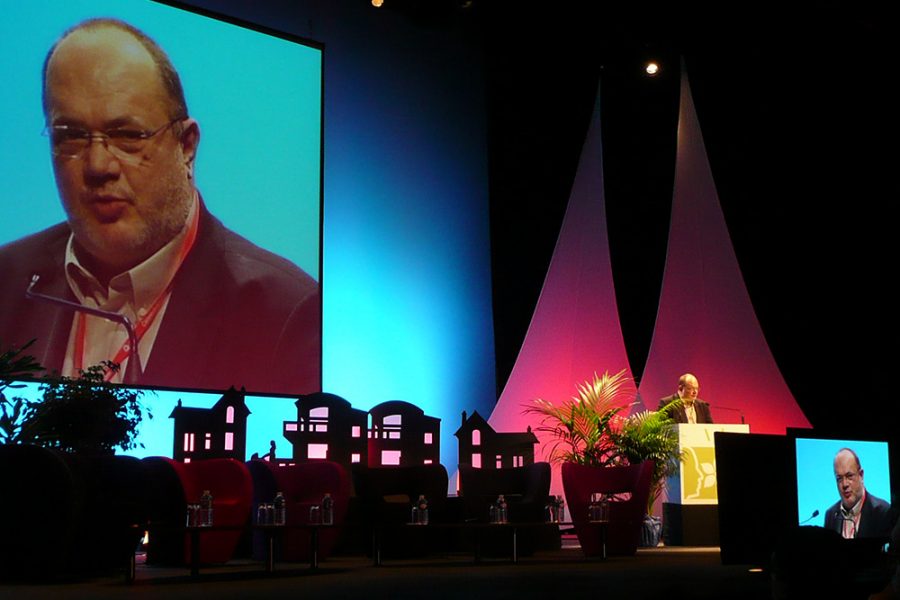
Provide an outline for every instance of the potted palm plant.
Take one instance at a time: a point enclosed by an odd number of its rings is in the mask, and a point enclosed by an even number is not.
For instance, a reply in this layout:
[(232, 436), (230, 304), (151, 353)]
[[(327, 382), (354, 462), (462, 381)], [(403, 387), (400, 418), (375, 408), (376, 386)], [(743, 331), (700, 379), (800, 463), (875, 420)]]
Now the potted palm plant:
[(675, 423), (666, 411), (654, 411), (644, 410), (623, 420), (618, 430), (613, 432), (612, 437), (621, 457), (632, 465), (644, 461), (653, 461), (653, 471), (651, 477), (650, 492), (647, 503), (642, 538), (642, 545), (652, 547), (658, 546), (662, 532), (662, 524), (660, 518), (653, 515), (653, 507), (665, 488), (665, 479), (677, 472), (681, 456)]
[[(649, 490), (649, 464), (637, 466), (628, 465), (617, 444), (616, 434), (622, 418), (619, 414), (629, 406), (627, 379), (624, 371), (611, 375), (607, 372), (577, 386), (577, 395), (558, 403), (538, 398), (525, 407), (525, 412), (538, 415), (541, 421), (535, 431), (545, 439), (545, 450), (550, 461), (561, 465), (562, 480), (570, 515), (583, 552), (588, 556), (613, 554), (630, 555), (635, 553), (640, 540), (646, 494)], [(596, 516), (595, 494), (602, 494), (603, 516)], [(620, 498), (622, 502), (609, 502)]]
[[(617, 476), (621, 481), (645, 478), (649, 480), (649, 492), (645, 486), (640, 498), (639, 512), (634, 523), (648, 530), (648, 535), (641, 535), (647, 545), (658, 545), (661, 528), (660, 521), (651, 515), (653, 505), (664, 489), (666, 477), (676, 471), (680, 455), (674, 422), (665, 412), (645, 411), (626, 417), (622, 414), (630, 405), (630, 392), (625, 371), (611, 375), (607, 372), (577, 386), (577, 395), (558, 404), (538, 398), (525, 407), (525, 413), (540, 415), (541, 423), (535, 430), (549, 437), (547, 455), (551, 462), (563, 464), (563, 482), (565, 490), (585, 489), (583, 485), (573, 482), (571, 478), (585, 476), (589, 471), (571, 464), (593, 467), (629, 467), (635, 476)], [(575, 499), (568, 499), (569, 507), (575, 512)], [(650, 469), (650, 473), (638, 475), (639, 469)], [(572, 514), (578, 531), (578, 515)], [(584, 549), (587, 543), (578, 532)]]

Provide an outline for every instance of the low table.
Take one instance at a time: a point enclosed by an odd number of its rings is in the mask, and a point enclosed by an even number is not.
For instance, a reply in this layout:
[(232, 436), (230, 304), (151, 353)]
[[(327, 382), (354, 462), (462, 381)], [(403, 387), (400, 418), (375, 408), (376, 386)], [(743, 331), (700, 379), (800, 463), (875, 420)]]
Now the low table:
[[(200, 550), (203, 532), (224, 531), (262, 531), (265, 536), (266, 557), (264, 562), (266, 573), (273, 573), (275, 564), (274, 551), (276, 537), (282, 535), (287, 530), (305, 529), (310, 531), (310, 569), (316, 570), (319, 565), (319, 530), (323, 528), (331, 528), (335, 525), (314, 524), (267, 525), (251, 524), (253, 525), (171, 527), (150, 525), (147, 529), (151, 534), (154, 530), (165, 529), (172, 531), (181, 531), (190, 536), (191, 548), (189, 565), (191, 577), (199, 576), (200, 562)], [(134, 554), (130, 566), (126, 573), (126, 581), (133, 582), (135, 574)]]
[[(373, 561), (375, 566), (383, 565), (383, 558), (381, 550), (383, 536), (385, 530), (396, 529), (394, 530), (409, 529), (426, 531), (447, 530), (467, 530), (474, 531), (476, 539), (474, 562), (481, 562), (480, 547), (480, 536), (485, 531), (509, 531), (511, 536), (511, 559), (514, 564), (518, 564), (518, 533), (520, 529), (543, 527), (547, 526), (572, 527), (572, 522), (523, 522), (489, 523), (469, 521), (455, 523), (434, 523), (424, 524), (410, 523), (388, 524), (383, 523), (375, 526), (373, 533)], [(605, 549), (605, 526), (603, 532)]]

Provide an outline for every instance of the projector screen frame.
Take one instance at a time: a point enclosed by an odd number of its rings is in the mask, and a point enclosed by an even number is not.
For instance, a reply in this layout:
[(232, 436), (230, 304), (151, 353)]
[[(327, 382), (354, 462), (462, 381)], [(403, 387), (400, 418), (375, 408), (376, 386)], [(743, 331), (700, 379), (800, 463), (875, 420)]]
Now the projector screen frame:
[[(850, 448), (860, 456), (860, 463), (865, 474), (864, 479), (866, 492), (893, 504), (893, 488), (896, 484), (892, 457), (896, 444), (887, 438), (849, 429), (840, 431), (803, 428), (788, 428), (786, 434), (789, 440), (789, 455), (793, 476), (792, 496), (789, 501), (792, 512), (792, 521), (798, 525), (824, 526), (825, 510), (840, 499), (834, 480), (832, 464), (834, 453), (844, 447)], [(809, 465), (800, 465), (798, 458), (800, 440), (820, 443), (823, 459), (828, 459), (819, 469), (825, 473), (814, 477), (808, 474)], [(821, 507), (815, 502), (808, 502), (809, 490), (800, 490), (805, 481), (808, 488), (827, 490)], [(884, 445), (883, 450), (879, 450), (875, 445)], [(812, 516), (817, 510), (819, 515)], [(891, 508), (895, 514), (897, 508)]]
[[(263, 194), (266, 198), (285, 203), (296, 203), (301, 198), (307, 198), (310, 218), (302, 220), (306, 231), (301, 233), (290, 223), (297, 223), (291, 215), (285, 215), (278, 221), (279, 213), (263, 209), (258, 221), (265, 227), (269, 222), (280, 227), (279, 242), (286, 240), (298, 248), (308, 248), (307, 257), (312, 258), (311, 253), (315, 251), (315, 260), (307, 260), (302, 264), (293, 255), (289, 256), (254, 238), (243, 230), (241, 221), (229, 220), (221, 213), (226, 212), (214, 204), (218, 200), (220, 204), (224, 202), (254, 204), (244, 199), (252, 197), (240, 192), (228, 195), (205, 192), (204, 176), (214, 182), (221, 178), (218, 170), (205, 170), (202, 163), (198, 168), (199, 188), (207, 201), (212, 200), (211, 211), (238, 234), (249, 238), (261, 247), (296, 264), (316, 280), (318, 299), (315, 319), (318, 325), (318, 342), (315, 359), (318, 373), (316, 388), (321, 391), (322, 381), (322, 334), (323, 312), (321, 298), (323, 293), (324, 215), (324, 165), (325, 109), (324, 44), (286, 32), (256, 24), (215, 11), (172, 0), (136, 0), (132, 3), (123, 5), (120, 11), (118, 5), (104, 8), (101, 3), (95, 11), (89, 3), (73, 4), (66, 16), (57, 16), (55, 21), (42, 26), (40, 21), (30, 20), (27, 8), (15, 14), (20, 27), (25, 31), (33, 31), (35, 27), (40, 28), (42, 40), (51, 35), (55, 38), (68, 26), (74, 25), (84, 18), (101, 17), (109, 15), (120, 19), (120, 13), (124, 14), (124, 20), (142, 29), (149, 24), (158, 30), (166, 28), (165, 21), (141, 20), (138, 16), (132, 21), (127, 15), (131, 13), (154, 16), (161, 11), (172, 11), (172, 15), (182, 12), (201, 18), (208, 19), (263, 36), (284, 41), (311, 49), (314, 53), (305, 55), (304, 64), (314, 65), (313, 78), (306, 77), (305, 89), (312, 91), (300, 100), (309, 99), (305, 108), (296, 95), (286, 96), (287, 100), (296, 104), (298, 111), (308, 109), (303, 118), (315, 124), (304, 131), (316, 131), (316, 137), (303, 136), (309, 143), (305, 146), (312, 151), (300, 156), (290, 152), (284, 153), (287, 161), (293, 160), (299, 172), (306, 165), (304, 176), (309, 183), (305, 188), (284, 187), (280, 189), (290, 190), (294, 196), (269, 194)], [(48, 168), (45, 175), (41, 172), (51, 161), (45, 144), (42, 149), (43, 164), (34, 167), (34, 154), (6, 158), (8, 168), (15, 168), (20, 163), (34, 170), (30, 178), (45, 185), (49, 182), (52, 188), (53, 176)], [(210, 392), (221, 392), (221, 386), (217, 384), (184, 385), (183, 380), (175, 383), (160, 378), (134, 384), (128, 387), (191, 390)], [(0, 245), (12, 244), (46, 227), (39, 220), (36, 224), (26, 223), (5, 228), (0, 237)], [(54, 205), (53, 215), (39, 208), (37, 203), (32, 211), (46, 216), (40, 217), (52, 223), (63, 221), (59, 198), (55, 193), (51, 196), (41, 191), (38, 197), (43, 205)], [(248, 393), (266, 395), (295, 395), (295, 390), (274, 384), (267, 386), (248, 386)], [(35, 97), (35, 84), (40, 82), (40, 71), (29, 67), (23, 85), (28, 87), (30, 97)], [(217, 90), (211, 90), (201, 84), (195, 84), (196, 97), (212, 98), (207, 102), (226, 102), (218, 98)], [(40, 111), (40, 104), (29, 102), (19, 105), (29, 112), (29, 122), (34, 121), (34, 114)], [(152, 30), (147, 33), (158, 42), (165, 52), (170, 47), (165, 40), (156, 39)], [(198, 162), (203, 160), (209, 152), (208, 140), (205, 147), (202, 143)], [(59, 368), (53, 360), (48, 360), (46, 366), (52, 369)], [(200, 40), (192, 40), (184, 44), (206, 45)], [(182, 72), (186, 90), (192, 85)], [(6, 343), (21, 342), (25, 340), (10, 339), (1, 341)], [(41, 58), (50, 45), (41, 45)], [(263, 161), (269, 158), (257, 153), (256, 160)], [(229, 104), (223, 104), (223, 112), (230, 111)], [(297, 68), (302, 75), (304, 67), (298, 62)], [(18, 284), (20, 278), (16, 277), (10, 288)], [(177, 69), (181, 72), (178, 60), (173, 57)], [(31, 47), (31, 56), (34, 63), (35, 51)], [(22, 193), (23, 198), (34, 197), (30, 194)], [(189, 94), (188, 100), (189, 106), (194, 107)], [(281, 63), (276, 63), (271, 70), (279, 68)], [(317, 390), (305, 389), (296, 391), (309, 392)], [(184, 29), (195, 28), (192, 23)], [(205, 121), (201, 118), (201, 130)], [(241, 385), (241, 381), (235, 381), (235, 385)], [(8, 224), (16, 219), (10, 217)], [(239, 122), (236, 127), (246, 124)], [(291, 230), (295, 233), (291, 240)]]

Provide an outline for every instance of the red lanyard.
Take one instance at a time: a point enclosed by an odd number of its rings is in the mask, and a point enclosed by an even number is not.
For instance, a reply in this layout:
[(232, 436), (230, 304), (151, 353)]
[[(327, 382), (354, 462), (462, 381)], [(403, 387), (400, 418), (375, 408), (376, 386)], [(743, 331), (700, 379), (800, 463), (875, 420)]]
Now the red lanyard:
[[(175, 277), (155, 300), (145, 315), (136, 323), (135, 332), (136, 343), (139, 344), (145, 333), (149, 330), (165, 303), (172, 290)], [(73, 355), (73, 366), (76, 373), (80, 373), (84, 367), (84, 359), (86, 332), (86, 314), (80, 311), (76, 318), (75, 345)], [(196, 238), (199, 227), (199, 214), (197, 214), (191, 224), (178, 257), (177, 271), (190, 251)], [(127, 338), (111, 360), (120, 366), (130, 356), (132, 351)], [(105, 379), (108, 383), (116, 373), (111, 370), (106, 370)]]

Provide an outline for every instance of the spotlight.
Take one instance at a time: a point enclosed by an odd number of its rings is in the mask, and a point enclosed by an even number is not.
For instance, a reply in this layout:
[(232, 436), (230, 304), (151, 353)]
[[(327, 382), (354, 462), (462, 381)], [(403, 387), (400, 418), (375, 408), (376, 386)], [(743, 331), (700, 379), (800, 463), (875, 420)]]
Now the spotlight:
[(384, 2), (384, 0), (371, 0), (371, 5), (377, 8), (378, 8), (382, 6)]
[(657, 75), (660, 69), (660, 67), (658, 63), (654, 61), (649, 61), (645, 67), (645, 71), (650, 77)]

